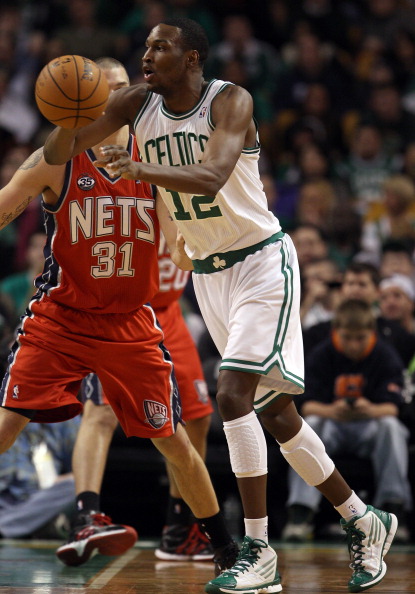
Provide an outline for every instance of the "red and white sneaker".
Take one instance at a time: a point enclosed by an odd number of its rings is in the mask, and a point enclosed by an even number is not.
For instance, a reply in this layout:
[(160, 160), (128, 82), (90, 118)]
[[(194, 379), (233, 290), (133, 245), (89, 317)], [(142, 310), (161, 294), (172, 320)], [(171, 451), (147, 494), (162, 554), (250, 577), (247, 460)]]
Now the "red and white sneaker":
[(98, 553), (103, 555), (114, 556), (121, 555), (134, 545), (138, 538), (136, 530), (130, 526), (113, 524), (111, 518), (100, 512), (92, 511), (81, 516), (71, 533), (68, 542), (58, 548), (56, 552), (57, 557), (65, 564), (69, 566), (78, 566), (88, 561), (90, 557)]
[(200, 529), (198, 524), (194, 523), (191, 527), (178, 525), (167, 525), (163, 530), (160, 547), (156, 549), (155, 554), (157, 558), (167, 561), (211, 561), (214, 555), (209, 540)]

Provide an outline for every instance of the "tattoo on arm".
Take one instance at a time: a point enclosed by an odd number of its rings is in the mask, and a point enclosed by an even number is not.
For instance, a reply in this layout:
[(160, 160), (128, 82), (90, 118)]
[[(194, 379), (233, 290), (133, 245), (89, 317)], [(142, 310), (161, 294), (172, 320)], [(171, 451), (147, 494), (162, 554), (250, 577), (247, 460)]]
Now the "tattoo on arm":
[(37, 164), (41, 159), (43, 155), (43, 147), (41, 147), (29, 156), (19, 168), (21, 170), (25, 170), (30, 169), (36, 166)]
[(3, 213), (0, 219), (0, 230), (6, 226), (24, 211), (27, 206), (33, 198), (33, 196), (30, 196), (25, 199), (16, 207), (14, 211), (5, 213)]

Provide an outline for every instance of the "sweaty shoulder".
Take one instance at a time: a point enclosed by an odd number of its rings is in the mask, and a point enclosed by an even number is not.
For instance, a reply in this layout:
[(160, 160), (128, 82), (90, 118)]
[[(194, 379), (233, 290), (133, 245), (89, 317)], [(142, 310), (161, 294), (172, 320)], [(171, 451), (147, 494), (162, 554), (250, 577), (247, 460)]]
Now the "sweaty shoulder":
[(237, 85), (232, 84), (228, 84), (216, 95), (214, 99), (214, 103), (235, 102), (247, 102), (248, 104), (252, 104), (252, 98), (249, 92), (245, 89)]
[(238, 114), (241, 117), (245, 115), (248, 117), (252, 117), (253, 107), (253, 102), (250, 93), (245, 89), (237, 85), (229, 84), (215, 96), (212, 102), (212, 114), (214, 119), (224, 113)]
[(128, 87), (124, 87), (119, 89), (112, 94), (109, 102), (106, 111), (111, 111), (117, 114), (122, 113), (124, 117), (125, 117), (132, 121), (138, 111), (144, 103), (147, 94), (148, 86), (145, 82)]
[(234, 85), (229, 85), (216, 95), (212, 102), (211, 113), (213, 125), (218, 129), (226, 130), (229, 134), (233, 132), (238, 135), (244, 135), (243, 145), (251, 147), (256, 145), (256, 127), (253, 118), (253, 102), (250, 93), (240, 86)]

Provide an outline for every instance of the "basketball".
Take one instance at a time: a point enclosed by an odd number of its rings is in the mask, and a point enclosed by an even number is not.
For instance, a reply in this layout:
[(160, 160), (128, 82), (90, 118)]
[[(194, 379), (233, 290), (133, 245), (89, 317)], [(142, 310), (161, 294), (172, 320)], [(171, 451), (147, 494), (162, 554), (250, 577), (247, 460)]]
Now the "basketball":
[(43, 116), (53, 124), (68, 129), (75, 129), (86, 125), (97, 119), (105, 109), (109, 95), (109, 87), (106, 77), (99, 67), (90, 59), (77, 55), (65, 55), (50, 61), (41, 71), (36, 81), (35, 90), (36, 103)]

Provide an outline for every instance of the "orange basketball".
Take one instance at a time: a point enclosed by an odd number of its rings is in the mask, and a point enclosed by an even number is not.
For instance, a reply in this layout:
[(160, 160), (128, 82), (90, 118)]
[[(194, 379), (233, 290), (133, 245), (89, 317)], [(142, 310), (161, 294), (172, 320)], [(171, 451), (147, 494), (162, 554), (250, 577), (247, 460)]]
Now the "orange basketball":
[(99, 117), (105, 109), (109, 95), (109, 85), (103, 72), (92, 60), (78, 55), (65, 55), (50, 61), (42, 70), (37, 79), (35, 87), (35, 96), (37, 105), (43, 116), (53, 124), (69, 129), (74, 129), (87, 125)]

